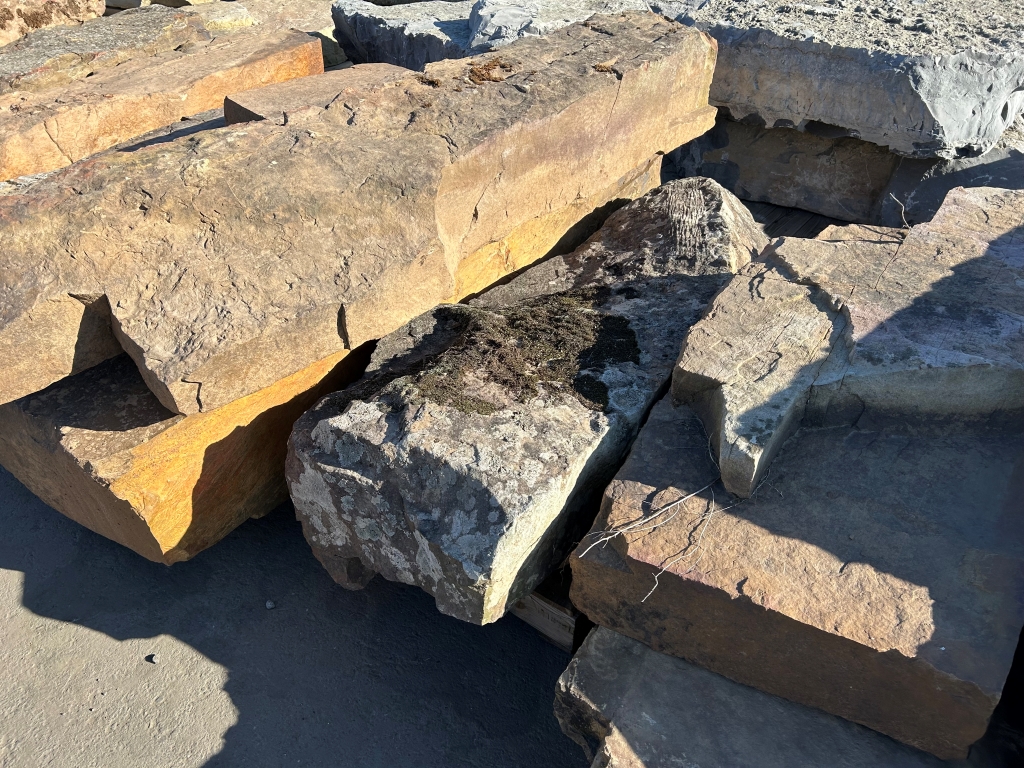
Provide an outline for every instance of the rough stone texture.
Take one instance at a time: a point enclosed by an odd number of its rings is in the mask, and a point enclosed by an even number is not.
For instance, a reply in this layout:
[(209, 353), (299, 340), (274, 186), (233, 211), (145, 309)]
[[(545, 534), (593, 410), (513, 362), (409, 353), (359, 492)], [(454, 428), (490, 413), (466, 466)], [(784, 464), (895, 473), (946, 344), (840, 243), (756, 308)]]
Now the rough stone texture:
[[(694, 30), (647, 14), (604, 19), (600, 28), (575, 25), (543, 39), (523, 40), (495, 56), (436, 64), (424, 74), (347, 93), (343, 99), (278, 126), (269, 121), (212, 130), (130, 151), (105, 153), (0, 196), (0, 223), (7, 239), (0, 260), (0, 358), (10, 362), (0, 373), (0, 401), (8, 402), (107, 358), (110, 338), (81, 324), (82, 304), (108, 297), (115, 337), (139, 366), (148, 385), (166, 407), (181, 414), (213, 410), (347, 348), (381, 337), (442, 300), (472, 294), (552, 250), (588, 216), (611, 201), (638, 197), (657, 183), (661, 154), (709, 128), (714, 112), (705, 104), (715, 54), (712, 41)], [(615, 72), (594, 67), (616, 57)], [(250, 33), (227, 37), (234, 44)]]
[(447, 305), (416, 319), (379, 343), (365, 381), (323, 400), (297, 423), (291, 439), (287, 472), (292, 498), (316, 556), (340, 583), (358, 588), (376, 573), (430, 591), (442, 612), (473, 623), (494, 622), (547, 575), (583, 531), (576, 513), (613, 472), (651, 404), (667, 382), (675, 345), (731, 272), (768, 242), (741, 204), (713, 182), (704, 179), (675, 181), (618, 210), (589, 242), (569, 256), (548, 261), (474, 301), (471, 308)]
[(0, 7), (0, 46), (4, 46), (33, 31), (49, 26), (76, 24), (102, 15), (104, 10), (104, 0), (5, 0)]
[[(235, 2), (223, 2), (217, 1), (199, 5), (192, 14), (201, 17), (205, 26), (209, 31), (223, 33), (245, 28), (255, 25), (255, 19), (248, 9), (239, 3)], [(329, 60), (325, 54), (324, 59), (325, 66), (331, 66), (340, 62)]]
[(1024, 190), (1024, 118), (1019, 118), (990, 151), (979, 157), (951, 160), (917, 160), (897, 156), (874, 144), (847, 137), (831, 138), (785, 128), (769, 129), (735, 122), (720, 117), (714, 129), (681, 149), (672, 157), (682, 175), (713, 178), (742, 199), (799, 208), (847, 221), (896, 227), (926, 222), (934, 216), (949, 191), (956, 187), (988, 186)]
[(288, 497), (283, 475), (286, 440), (294, 421), (320, 397), (357, 378), (365, 367), (366, 356), (341, 354), (212, 413), (184, 417), (168, 411), (148, 389), (131, 359), (123, 354), (39, 392), (0, 407), (0, 463), (46, 503), (86, 527), (152, 560), (169, 564), (188, 559), (213, 544), (250, 517), (264, 515)]
[(1024, 435), (1019, 414), (970, 427), (940, 419), (919, 424), (801, 429), (785, 446), (773, 465), (769, 482), (750, 500), (738, 501), (722, 489), (699, 418), (666, 398), (655, 407), (627, 461), (606, 491), (598, 521), (573, 556), (573, 603), (593, 621), (748, 685), (837, 714), (944, 758), (961, 758), (982, 735), (1005, 682), (1024, 621), (1024, 535), (1019, 522), (1024, 481)]
[(601, 626), (592, 631), (556, 684), (555, 712), (564, 732), (580, 744), (596, 768), (734, 768), (739, 765), (766, 768), (792, 768), (796, 766), (833, 766), (837, 768), (939, 768), (948, 764), (854, 724), (733, 682), (685, 661), (653, 651), (645, 645)]
[(675, 398), (692, 404), (704, 421), (720, 463), (723, 482), (730, 491), (745, 498), (753, 492), (776, 451), (804, 418), (815, 424), (851, 424), (894, 414), (902, 418), (986, 419), (1002, 411), (1024, 408), (1024, 192), (978, 188), (951, 192), (933, 222), (903, 231), (858, 226), (829, 228), (815, 240), (783, 238), (772, 246), (769, 265), (753, 265), (736, 278), (684, 342), (672, 384)]
[(720, 56), (711, 96), (712, 103), (726, 107), (733, 118), (771, 127), (809, 128), (828, 127), (913, 157), (975, 156), (991, 148), (1024, 107), (1024, 2), (1020, 0), (981, 0), (967, 4), (956, 0), (933, 0), (922, 6), (911, 0), (880, 2), (793, 3), (788, 0), (707, 0), (694, 9), (692, 3), (651, 3), (663, 11), (707, 31), (719, 41)]
[(648, 11), (645, 0), (527, 0), (516, 3), (463, 0), (434, 0), (397, 4), (368, 2), (364, 0), (337, 0), (333, 7), (337, 38), (350, 58), (358, 62), (385, 62), (412, 69), (422, 69), (427, 63), (447, 58), (458, 58), (503, 46), (523, 37), (548, 34), (576, 22), (583, 21), (596, 14), (612, 14), (627, 11)]
[(127, 12), (108, 18), (95, 19), (78, 26), (51, 28), (32, 33), (21, 40), (0, 50), (0, 95), (13, 91), (32, 92), (65, 85), (137, 57), (148, 57), (207, 39), (202, 18), (196, 15), (157, 6), (147, 9)]
[(170, 51), (149, 57), (137, 58), (60, 89), (31, 93), (12, 92), (0, 97), (0, 180), (41, 173), (60, 168), (108, 148), (117, 143), (190, 115), (221, 106), (227, 94), (289, 79), (324, 72), (319, 43), (303, 33), (288, 31), (227, 36), (183, 51)]

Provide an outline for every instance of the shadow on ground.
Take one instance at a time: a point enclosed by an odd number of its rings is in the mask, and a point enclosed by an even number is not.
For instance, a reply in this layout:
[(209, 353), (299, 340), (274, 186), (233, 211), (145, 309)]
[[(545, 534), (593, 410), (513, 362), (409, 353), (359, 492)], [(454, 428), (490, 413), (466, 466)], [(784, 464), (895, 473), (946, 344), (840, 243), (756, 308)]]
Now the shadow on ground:
[[(66, 519), (37, 500), (4, 470), (0, 472), (0, 569), (24, 573), (20, 606), (16, 587), (0, 591), (8, 668), (2, 685), (30, 702), (30, 690), (67, 690), (68, 681), (40, 685), (37, 675), (74, 677), (107, 660), (74, 661), (75, 655), (89, 654), (91, 629), (117, 641), (172, 636), (227, 671), (223, 690), (237, 714), (237, 722), (225, 731), (220, 752), (190, 763), (171, 753), (149, 768), (202, 764), (210, 768), (274, 766), (549, 766), (560, 768), (585, 765), (580, 749), (561, 734), (552, 712), (554, 685), (570, 656), (543, 641), (531, 628), (511, 617), (481, 629), (440, 615), (428, 594), (376, 578), (363, 592), (348, 592), (337, 586), (314, 559), (288, 504), (261, 520), (249, 521), (212, 549), (171, 568), (149, 562)], [(7, 735), (0, 735), (0, 765), (67, 765), (58, 755), (89, 734), (74, 732), (63, 718), (71, 704), (45, 696), (29, 733), (15, 733), (7, 712)], [(109, 647), (133, 654), (126, 679), (146, 673), (147, 642), (117, 644), (100, 637)], [(148, 692), (148, 702), (128, 703), (117, 716), (131, 721), (134, 711), (175, 697), (168, 691)], [(52, 632), (65, 633), (68, 642), (56, 644), (72, 660), (39, 661), (39, 648), (53, 646)], [(44, 763), (33, 739), (54, 753)], [(168, 688), (189, 682), (171, 677)], [(139, 765), (127, 754), (122, 764)], [(0, 575), (15, 584), (17, 574)], [(109, 732), (120, 724), (104, 723)]]

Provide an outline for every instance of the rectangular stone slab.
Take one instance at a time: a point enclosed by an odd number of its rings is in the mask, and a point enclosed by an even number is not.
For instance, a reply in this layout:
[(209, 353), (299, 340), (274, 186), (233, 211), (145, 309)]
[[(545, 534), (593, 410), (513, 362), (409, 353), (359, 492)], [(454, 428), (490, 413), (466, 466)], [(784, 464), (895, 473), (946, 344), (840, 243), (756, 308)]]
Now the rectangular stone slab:
[(683, 765), (704, 768), (828, 766), (834, 768), (938, 768), (949, 764), (857, 725), (734, 682), (681, 659), (663, 655), (634, 640), (600, 626), (591, 632), (557, 683), (554, 708), (563, 732), (582, 746), (592, 765), (628, 768), (678, 768)]
[(104, 0), (8, 0), (0, 10), (0, 46), (6, 45), (35, 30), (56, 25), (74, 25), (104, 14)]
[(931, 0), (924, 6), (909, 0), (809, 5), (780, 0), (712, 0), (698, 4), (666, 0), (652, 5), (713, 35), (720, 45), (720, 57), (711, 96), (712, 103), (726, 108), (733, 119), (769, 127), (787, 127), (859, 138), (909, 157), (973, 157), (992, 148), (1024, 107), (1024, 0)]
[(266, 122), (229, 126), (138, 149), (99, 155), (0, 197), (0, 223), (7, 239), (0, 260), (0, 358), (11, 362), (0, 374), (0, 403), (17, 398), (109, 357), (109, 339), (87, 334), (80, 306), (106, 296), (117, 341), (136, 361), (150, 389), (172, 412), (209, 412), (330, 356), (384, 335), (442, 300), (473, 293), (572, 240), (576, 226), (611, 201), (635, 198), (657, 183), (661, 154), (708, 129), (714, 116), (706, 101), (715, 54), (713, 42), (701, 33), (647, 13), (602, 19), (601, 27), (578, 25), (508, 46), (497, 56), (438, 63), (404, 81), (367, 88), (283, 126)]
[(745, 684), (850, 719), (946, 759), (962, 758), (983, 734), (1004, 685), (1024, 622), (1024, 534), (1019, 524), (1024, 483), (1024, 438), (1019, 419), (965, 427), (940, 421), (905, 427), (803, 429), (786, 443), (762, 489), (751, 500), (739, 501), (722, 489), (702, 425), (691, 410), (665, 399), (656, 406), (624, 465), (606, 491), (598, 521), (573, 555), (572, 601), (590, 620)]
[(495, 621), (558, 566), (590, 521), (584, 510), (620, 461), (649, 408), (667, 383), (677, 344), (727, 278), (768, 243), (742, 203), (708, 179), (688, 179), (669, 183), (616, 211), (587, 243), (568, 256), (549, 259), (462, 306), (444, 306), (418, 317), (379, 342), (365, 380), (320, 402), (295, 425), (286, 469), (293, 502), (315, 554), (339, 584), (362, 588), (375, 573), (425, 589), (443, 613), (480, 625)]
[(56, 170), (128, 139), (193, 114), (221, 106), (227, 93), (324, 72), (319, 42), (302, 33), (289, 31), (266, 34), (256, 32), (224, 37), (180, 51), (173, 50), (128, 61), (56, 90), (49, 89), (36, 93), (13, 91), (0, 97), (0, 180)]
[(322, 396), (358, 377), (367, 363), (365, 354), (342, 352), (295, 375), (211, 413), (185, 417), (166, 410), (148, 389), (132, 360), (124, 354), (14, 402), (0, 406), (0, 463), (47, 504), (88, 528), (127, 547), (149, 559), (169, 565), (189, 558), (220, 540), (249, 517), (264, 515), (288, 498), (283, 473), (287, 436), (295, 419)]
[(202, 18), (195, 14), (180, 12), (161, 6), (153, 6), (119, 14), (114, 17), (94, 19), (80, 25), (54, 27), (31, 33), (21, 40), (0, 49), (0, 94), (12, 91), (38, 91), (61, 86), (90, 76), (104, 69), (115, 67), (135, 57), (148, 57), (209, 38)]

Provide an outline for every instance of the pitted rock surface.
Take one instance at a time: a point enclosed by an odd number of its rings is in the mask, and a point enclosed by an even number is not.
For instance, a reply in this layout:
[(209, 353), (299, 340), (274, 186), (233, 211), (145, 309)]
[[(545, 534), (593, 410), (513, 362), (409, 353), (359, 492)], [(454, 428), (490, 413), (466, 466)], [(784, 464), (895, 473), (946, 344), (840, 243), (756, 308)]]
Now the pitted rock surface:
[[(149, 387), (167, 408), (183, 414), (211, 410), (272, 384), (333, 354), (387, 334), (410, 318), (454, 296), (472, 294), (546, 253), (587, 214), (615, 199), (635, 197), (649, 189), (662, 153), (707, 129), (714, 113), (706, 101), (714, 57), (712, 42), (695, 31), (649, 14), (609, 18), (599, 31), (579, 24), (547, 37), (520, 41), (494, 57), (445, 62), (403, 81), (336, 91), (340, 99), (278, 125), (271, 121), (215, 129), (135, 149), (101, 154), (0, 196), (0, 221), (6, 240), (0, 262), (0, 350), (8, 364), (0, 374), (0, 400), (7, 402), (110, 357), (110, 336), (84, 333), (83, 308), (106, 297), (117, 342), (135, 359)], [(617, 73), (596, 70), (593, 65), (618, 57)], [(581, 114), (602, 114), (599, 122), (580, 120)]]
[(768, 252), (770, 265), (753, 265), (734, 280), (684, 342), (672, 385), (676, 399), (692, 404), (704, 422), (719, 459), (725, 487), (739, 496), (751, 496), (781, 444), (802, 421), (814, 424), (855, 424), (881, 419), (912, 420), (939, 416), (956, 421), (983, 420), (1024, 406), (1024, 192), (977, 188), (953, 190), (932, 222), (904, 231), (858, 226), (829, 228), (815, 240), (782, 237)]
[(116, 66), (132, 58), (151, 56), (209, 38), (201, 16), (161, 6), (151, 6), (124, 12), (108, 18), (95, 19), (76, 26), (60, 26), (34, 32), (17, 42), (0, 49), (0, 94), (12, 91), (38, 91), (59, 86), (88, 77), (99, 71)]
[(383, 339), (365, 380), (324, 400), (297, 423), (291, 442), (287, 474), (294, 503), (313, 550), (339, 583), (359, 587), (375, 573), (430, 591), (442, 612), (476, 623), (492, 622), (543, 579), (582, 531), (576, 513), (613, 470), (669, 375), (675, 343), (699, 317), (728, 274), (767, 243), (743, 206), (710, 180), (685, 180), (662, 187), (613, 214), (599, 233), (572, 255), (541, 264), (467, 307), (445, 305)]
[(35, 30), (58, 25), (74, 25), (102, 15), (105, 7), (103, 0), (8, 0), (0, 9), (0, 46), (6, 45)]
[(699, 3), (651, 3), (663, 12), (709, 32), (721, 45), (711, 103), (727, 108), (732, 118), (770, 127), (787, 127), (857, 137), (911, 157), (958, 157), (978, 155), (991, 148), (1024, 108), (1024, 2), (1020, 0), (982, 0), (974, 4), (950, 0), (917, 4), (910, 0), (880, 2), (845, 0), (799, 3), (782, 0), (709, 0)]

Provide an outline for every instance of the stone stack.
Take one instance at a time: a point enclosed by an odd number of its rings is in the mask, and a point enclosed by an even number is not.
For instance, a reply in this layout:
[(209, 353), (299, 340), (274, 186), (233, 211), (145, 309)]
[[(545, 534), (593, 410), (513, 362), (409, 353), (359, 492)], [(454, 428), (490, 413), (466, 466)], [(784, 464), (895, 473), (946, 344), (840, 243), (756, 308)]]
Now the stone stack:
[[(464, 298), (553, 250), (578, 243), (595, 211), (641, 195), (658, 183), (661, 155), (709, 129), (715, 114), (707, 104), (715, 45), (698, 31), (646, 14), (611, 18), (600, 30), (581, 25), (515, 44), (496, 56), (440, 63), (421, 73), (350, 69), (293, 81), (303, 94), (260, 121), (156, 138), (76, 162), (67, 169), (13, 185), (0, 198), (0, 224), (6, 235), (0, 262), (0, 355), (8, 363), (0, 374), (1, 461), (27, 486), (63, 513), (157, 561), (172, 562), (191, 557), (249, 517), (266, 512), (286, 497), (282, 457), (291, 423), (319, 397), (360, 372), (347, 355), (445, 300)], [(257, 93), (232, 96), (254, 116), (268, 100)]]
[(600, 516), (573, 556), (572, 602), (597, 623), (760, 690), (836, 714), (946, 759), (962, 758), (985, 731), (1009, 671), (1024, 621), (1024, 537), (1019, 526), (1024, 460), (1024, 192), (979, 188), (952, 192), (932, 223), (906, 231), (857, 226), (829, 229), (817, 240), (781, 239), (733, 279), (683, 341), (670, 396), (656, 406), (626, 462), (605, 493)]

